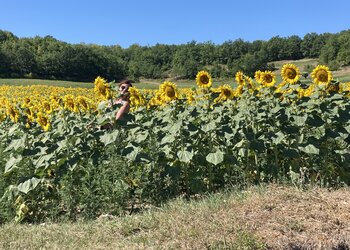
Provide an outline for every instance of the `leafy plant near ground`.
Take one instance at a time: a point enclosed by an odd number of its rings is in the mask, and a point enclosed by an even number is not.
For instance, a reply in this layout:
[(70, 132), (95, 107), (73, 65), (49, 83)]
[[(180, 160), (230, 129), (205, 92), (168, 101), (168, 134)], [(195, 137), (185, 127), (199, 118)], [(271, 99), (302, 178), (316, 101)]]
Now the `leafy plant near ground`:
[[(168, 199), (180, 195), (188, 197), (201, 193), (214, 191), (229, 185), (244, 186), (249, 183), (291, 181), (296, 185), (315, 183), (330, 185), (349, 184), (350, 105), (347, 91), (337, 91), (338, 82), (328, 80), (326, 68), (318, 67), (319, 71), (316, 80), (327, 80), (327, 87), (321, 84), (310, 85), (306, 91), (293, 81), (284, 83), (275, 88), (272, 72), (260, 72), (261, 87), (252, 89), (251, 81), (242, 74), (237, 74), (238, 89), (233, 90), (227, 85), (210, 91), (211, 79), (207, 72), (200, 72), (197, 76), (201, 89), (190, 103), (188, 99), (179, 99), (175, 85), (165, 81), (158, 94), (160, 103), (146, 107), (136, 105), (144, 101), (137, 90), (130, 91), (136, 95), (130, 98), (135, 110), (106, 130), (101, 129), (101, 125), (112, 122), (116, 111), (112, 105), (101, 103), (98, 113), (73, 112), (62, 108), (59, 112), (53, 113), (49, 123), (38, 115), (37, 119), (40, 126), (27, 127), (25, 121), (14, 123), (7, 118), (0, 125), (1, 172), (0, 181), (1, 206), (0, 221), (11, 220), (37, 222), (48, 220), (91, 218), (104, 214), (119, 214), (126, 210), (133, 211), (145, 204), (159, 204)], [(109, 87), (101, 80), (97, 88), (106, 96), (111, 96)], [(294, 74), (293, 67), (286, 68)]]

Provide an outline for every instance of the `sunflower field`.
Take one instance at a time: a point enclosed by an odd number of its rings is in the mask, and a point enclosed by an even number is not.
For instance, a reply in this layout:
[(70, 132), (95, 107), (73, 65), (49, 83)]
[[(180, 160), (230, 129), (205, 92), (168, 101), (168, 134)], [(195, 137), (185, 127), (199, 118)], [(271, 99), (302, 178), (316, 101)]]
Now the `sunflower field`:
[[(100, 77), (96, 78), (93, 89), (74, 89), (38, 86), (20, 87), (0, 86), (0, 223), (12, 220), (32, 222), (85, 219), (95, 218), (102, 214), (118, 214), (134, 211), (150, 204), (157, 205), (168, 199), (181, 195), (187, 197), (232, 186), (244, 186), (249, 184), (267, 182), (292, 183), (299, 186), (314, 184), (326, 186), (337, 186), (350, 183), (350, 83), (342, 83), (334, 80), (327, 66), (319, 65), (313, 70), (310, 81), (300, 81), (300, 70), (294, 64), (285, 64), (281, 71), (282, 82), (278, 83), (272, 71), (257, 71), (253, 79), (238, 71), (235, 76), (236, 87), (227, 84), (213, 88), (211, 75), (205, 71), (199, 71), (195, 80), (199, 88), (183, 89), (168, 81), (160, 85), (158, 91), (130, 88), (131, 112), (118, 121), (113, 120), (119, 105), (112, 105), (116, 94), (116, 85)], [(106, 123), (112, 125), (103, 130)]]

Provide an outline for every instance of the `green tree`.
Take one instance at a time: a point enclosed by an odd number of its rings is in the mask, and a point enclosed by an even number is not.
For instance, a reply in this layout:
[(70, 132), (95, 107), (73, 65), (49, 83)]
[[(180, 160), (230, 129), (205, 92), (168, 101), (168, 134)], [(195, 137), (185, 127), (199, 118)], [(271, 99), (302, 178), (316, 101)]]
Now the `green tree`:
[(332, 36), (322, 48), (321, 50), (320, 57), (320, 62), (326, 64), (327, 64), (330, 62), (335, 60), (337, 56), (340, 46), (340, 45), (336, 36)]
[(199, 47), (200, 61), (199, 63), (203, 65), (211, 65), (217, 63), (217, 59), (218, 55), (217, 56), (216, 46), (211, 42), (207, 42), (205, 43), (201, 43), (197, 45)]
[(63, 51), (65, 47), (69, 46), (68, 44), (61, 42), (57, 40), (51, 36), (46, 36), (43, 38), (39, 37), (35, 37), (33, 40), (35, 48), (36, 53), (35, 54), (35, 59), (38, 67), (37, 71), (37, 75), (43, 78), (61, 78), (59, 79), (65, 78), (65, 69), (64, 67), (66, 59), (62, 56), (64, 55)]
[(241, 39), (236, 39), (238, 40), (224, 42), (223, 44), (218, 46), (218, 62), (223, 64), (227, 64), (227, 65), (238, 59), (245, 54), (248, 53), (249, 47), (249, 43), (244, 41)]
[(255, 54), (253, 53), (258, 52), (262, 49), (263, 45), (265, 42), (261, 40), (257, 40), (253, 41), (253, 42), (249, 44), (248, 52), (252, 54)]
[(17, 38), (13, 33), (7, 31), (1, 30), (0, 31), (0, 43), (1, 43), (8, 40), (18, 40), (18, 36)]
[(30, 39), (25, 39), (11, 40), (12, 39), (2, 42), (2, 51), (5, 55), (6, 60), (8, 64), (9, 71), (8, 72), (10, 76), (17, 77), (22, 77), (35, 71), (36, 71), (36, 66), (34, 50)]
[(338, 38), (339, 48), (336, 59), (340, 66), (343, 66), (350, 65), (350, 30), (346, 31), (344, 31), (340, 33)]
[(2, 49), (0, 45), (0, 77), (8, 77), (10, 73), (10, 70), (9, 65), (10, 65), (9, 61), (7, 57), (7, 55)]
[(303, 56), (300, 48), (301, 46), (302, 40), (299, 36), (293, 35), (284, 39), (284, 44), (279, 54), (279, 58), (287, 60), (292, 59), (290, 60), (295, 60), (303, 58)]
[(262, 50), (251, 55), (250, 53), (246, 54), (239, 59), (233, 67), (233, 71), (234, 73), (240, 70), (244, 72), (244, 74), (249, 75), (247, 76), (253, 77), (256, 71), (259, 70), (265, 70), (268, 68), (266, 55), (264, 51)]
[(200, 64), (200, 60), (199, 59), (200, 57), (198, 49), (195, 42), (192, 42), (185, 45), (180, 45), (175, 52), (172, 67), (172, 76), (176, 78), (182, 79), (187, 78), (194, 78), (196, 75), (198, 71), (202, 69), (204, 65)]
[(326, 33), (319, 35), (317, 33), (313, 32), (314, 33), (308, 33), (304, 36), (302, 41), (300, 45), (301, 51), (304, 57), (311, 58), (318, 58), (320, 55), (322, 47), (324, 46), (331, 35), (332, 34)]

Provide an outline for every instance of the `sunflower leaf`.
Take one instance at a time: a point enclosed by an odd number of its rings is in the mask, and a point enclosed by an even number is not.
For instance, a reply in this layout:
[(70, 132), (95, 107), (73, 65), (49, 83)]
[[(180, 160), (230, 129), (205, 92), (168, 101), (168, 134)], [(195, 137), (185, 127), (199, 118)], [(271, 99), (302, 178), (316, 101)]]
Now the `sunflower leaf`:
[(192, 159), (194, 154), (192, 154), (194, 153), (189, 151), (183, 150), (179, 151), (177, 153), (178, 158), (180, 162), (189, 163)]
[(306, 145), (308, 146), (303, 147), (299, 146), (299, 150), (300, 150), (308, 154), (319, 154), (319, 152), (320, 150), (313, 145), (311, 144)]
[(18, 190), (26, 194), (30, 191), (35, 189), (38, 184), (39, 184), (41, 180), (37, 178), (33, 177), (32, 178), (25, 181), (26, 182), (21, 183), (17, 186)]
[(4, 173), (8, 173), (9, 172), (14, 168), (16, 167), (18, 163), (22, 160), (22, 156), (20, 155), (16, 158), (11, 155), (11, 157), (7, 162), (5, 166), (5, 170)]
[(106, 146), (110, 144), (111, 143), (116, 141), (119, 135), (119, 131), (117, 130), (116, 130), (111, 133), (106, 133), (101, 136), (100, 137), (100, 141)]
[(206, 160), (211, 163), (215, 165), (217, 165), (221, 163), (222, 161), (223, 163), (224, 157), (224, 153), (222, 151), (218, 150), (214, 153), (210, 153), (206, 156)]
[(25, 147), (25, 142), (27, 138), (27, 136), (25, 133), (24, 136), (19, 139), (15, 139), (11, 141), (10, 145), (3, 151), (5, 152), (9, 152), (7, 151), (15, 150), (15, 151), (19, 149), (20, 148)]
[(307, 121), (305, 122), (310, 126), (315, 127), (319, 127), (323, 125), (325, 123), (321, 117), (315, 114), (315, 115), (308, 117)]

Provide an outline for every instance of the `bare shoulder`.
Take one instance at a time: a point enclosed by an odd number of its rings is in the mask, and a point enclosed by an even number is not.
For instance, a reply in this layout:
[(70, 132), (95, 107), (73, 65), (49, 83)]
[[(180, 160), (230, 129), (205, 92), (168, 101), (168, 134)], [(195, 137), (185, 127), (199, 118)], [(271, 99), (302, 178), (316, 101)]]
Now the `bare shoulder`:
[(114, 104), (122, 104), (123, 106), (126, 105), (130, 105), (130, 102), (127, 100), (118, 99), (114, 101)]

